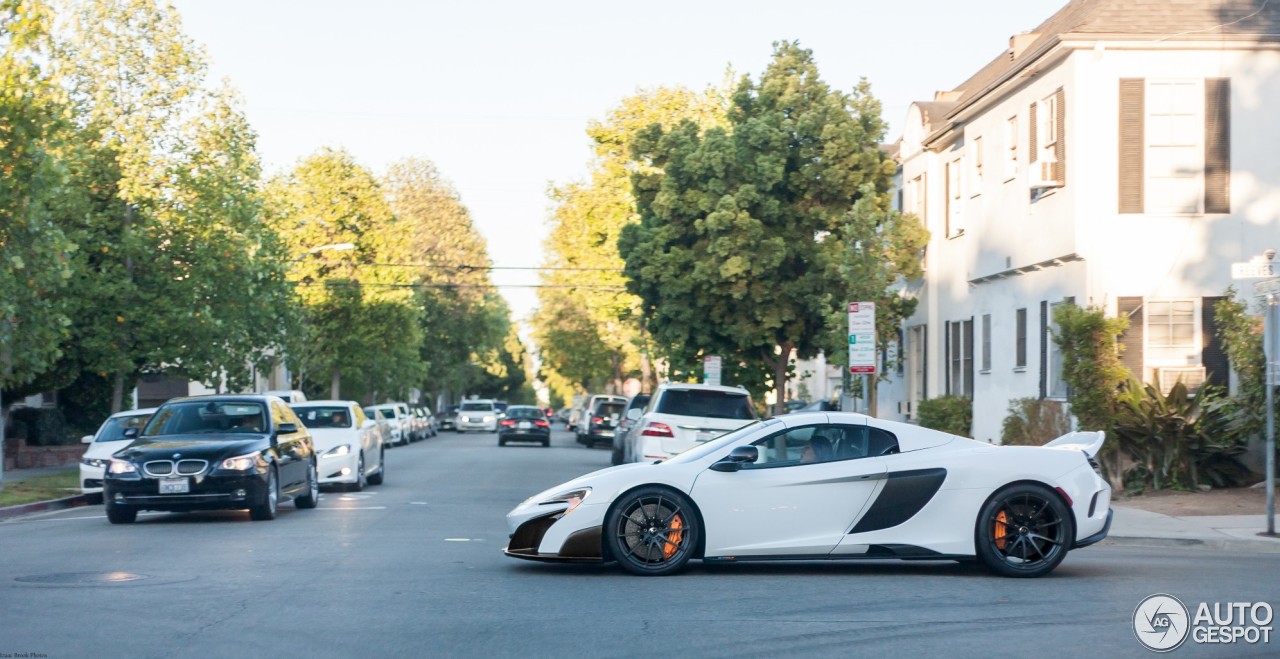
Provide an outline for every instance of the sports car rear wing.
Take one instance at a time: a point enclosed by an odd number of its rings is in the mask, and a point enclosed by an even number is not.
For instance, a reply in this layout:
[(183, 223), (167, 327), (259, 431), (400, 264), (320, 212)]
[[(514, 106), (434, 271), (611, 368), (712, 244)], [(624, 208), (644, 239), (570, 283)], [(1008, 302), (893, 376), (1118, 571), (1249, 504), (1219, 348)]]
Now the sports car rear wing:
[(1053, 448), (1084, 451), (1090, 458), (1094, 458), (1105, 442), (1105, 431), (1076, 431), (1064, 435), (1047, 443), (1043, 446)]

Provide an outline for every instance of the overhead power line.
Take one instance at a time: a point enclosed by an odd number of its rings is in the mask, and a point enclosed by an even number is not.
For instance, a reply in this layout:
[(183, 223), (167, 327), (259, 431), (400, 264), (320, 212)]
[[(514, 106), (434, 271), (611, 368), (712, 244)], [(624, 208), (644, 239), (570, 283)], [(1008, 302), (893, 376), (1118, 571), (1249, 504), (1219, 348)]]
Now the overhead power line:
[(317, 261), (313, 263), (336, 266), (347, 265), (358, 267), (398, 267), (432, 269), (443, 269), (467, 271), (503, 271), (507, 270), (518, 271), (587, 271), (624, 272), (621, 268), (562, 267), (556, 266), (485, 266), (464, 264), (454, 265), (446, 265), (423, 263), (364, 263), (341, 261)]
[(413, 289), (424, 288), (559, 288), (625, 291), (625, 287), (618, 286), (584, 285), (506, 284), (475, 284), (427, 283), (405, 284), (377, 283), (367, 283), (339, 280), (317, 281), (307, 281), (296, 280), (287, 282), (303, 286), (317, 286), (324, 285), (378, 288), (409, 288)]

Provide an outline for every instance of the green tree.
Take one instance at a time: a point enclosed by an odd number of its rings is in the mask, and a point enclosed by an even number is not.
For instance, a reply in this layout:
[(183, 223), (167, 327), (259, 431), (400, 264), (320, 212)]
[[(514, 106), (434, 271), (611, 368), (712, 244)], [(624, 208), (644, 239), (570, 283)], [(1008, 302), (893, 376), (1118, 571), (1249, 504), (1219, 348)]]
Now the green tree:
[[(655, 123), (669, 128), (687, 119), (705, 128), (725, 123), (726, 98), (724, 89), (710, 88), (701, 93), (682, 88), (645, 89), (627, 98), (602, 121), (593, 121), (587, 128), (595, 153), (587, 180), (551, 187), (549, 194), (554, 204), (550, 234), (545, 242), (548, 268), (541, 277), (547, 286), (539, 290), (540, 308), (533, 321), (544, 369), (586, 390), (609, 383), (619, 392), (625, 377), (638, 372), (647, 387), (652, 385), (654, 373), (650, 356), (651, 346), (642, 328), (639, 297), (627, 292), (616, 242), (623, 226), (638, 220), (630, 178), (635, 166), (630, 149), (637, 134)], [(573, 390), (561, 394), (572, 397)]]
[(779, 407), (784, 403), (790, 356), (812, 357), (829, 337), (831, 320), (846, 300), (844, 265), (848, 214), (861, 197), (888, 192), (893, 168), (877, 146), (886, 130), (865, 81), (849, 95), (832, 89), (820, 78), (812, 53), (792, 42), (775, 43), (772, 61), (757, 83), (744, 76), (733, 95), (726, 128), (703, 129), (689, 120), (668, 131), (653, 125), (636, 138), (634, 151), (642, 165), (657, 169), (637, 171), (633, 179), (641, 222), (624, 227), (619, 242), (630, 290), (643, 300), (644, 314), (656, 341), (670, 352), (688, 357), (694, 350), (763, 365), (771, 373)]

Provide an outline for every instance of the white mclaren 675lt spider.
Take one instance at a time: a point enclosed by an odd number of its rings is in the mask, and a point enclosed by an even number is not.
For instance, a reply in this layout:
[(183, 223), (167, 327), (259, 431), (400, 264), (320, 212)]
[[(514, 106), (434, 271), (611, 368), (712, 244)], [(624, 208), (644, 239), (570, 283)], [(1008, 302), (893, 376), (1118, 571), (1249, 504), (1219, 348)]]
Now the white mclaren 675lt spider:
[(1094, 544), (1106, 537), (1111, 523), (1110, 488), (1092, 460), (1104, 441), (1103, 432), (1073, 432), (1042, 447), (995, 446), (908, 424), (875, 419), (860, 414), (815, 412), (794, 414), (755, 422), (658, 463), (619, 465), (583, 476), (528, 498), (506, 516), (511, 534), (505, 554), (522, 559), (568, 562), (614, 562), (635, 575), (666, 575), (678, 571), (692, 558), (711, 561), (887, 559), (980, 561), (997, 575), (1034, 578), (1051, 572), (1070, 550)]

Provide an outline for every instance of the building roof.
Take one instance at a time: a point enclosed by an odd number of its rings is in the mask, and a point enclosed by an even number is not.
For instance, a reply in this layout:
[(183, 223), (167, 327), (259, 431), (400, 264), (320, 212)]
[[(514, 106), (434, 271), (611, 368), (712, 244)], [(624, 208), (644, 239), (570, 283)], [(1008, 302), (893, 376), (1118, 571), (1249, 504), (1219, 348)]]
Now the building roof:
[(1209, 40), (1238, 39), (1261, 40), (1280, 40), (1280, 0), (1073, 0), (1026, 35), (1024, 47), (1007, 49), (955, 89), (959, 99), (947, 111), (949, 117), (965, 108), (995, 85), (1028, 64), (1066, 35), (1120, 38), (1149, 38), (1153, 41), (1170, 39)]

